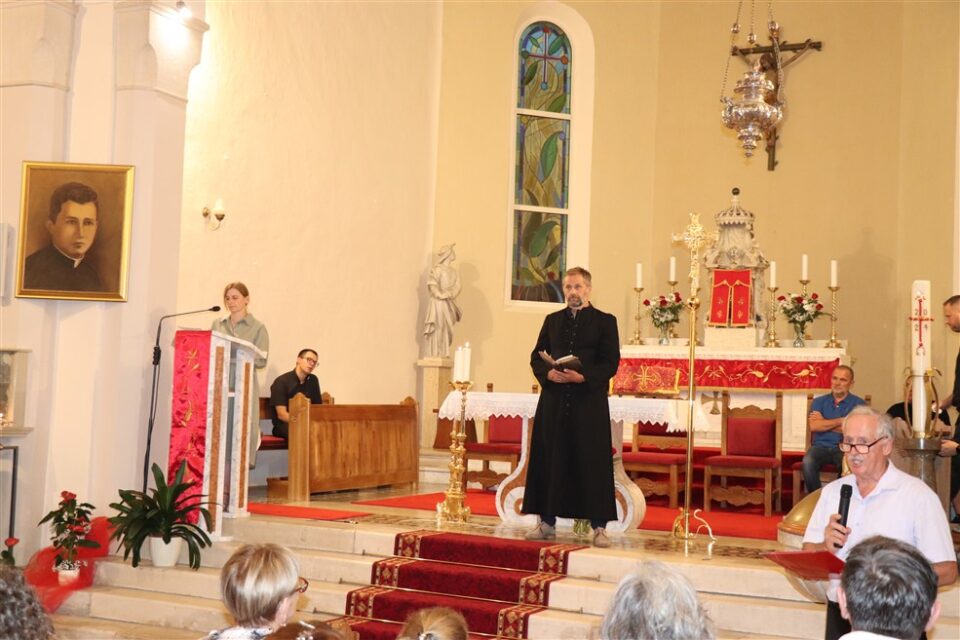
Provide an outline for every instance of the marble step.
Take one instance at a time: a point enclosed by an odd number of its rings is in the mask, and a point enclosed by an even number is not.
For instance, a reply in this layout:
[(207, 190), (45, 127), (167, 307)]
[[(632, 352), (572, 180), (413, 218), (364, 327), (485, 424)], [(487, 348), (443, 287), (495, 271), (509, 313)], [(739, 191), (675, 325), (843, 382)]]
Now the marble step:
[(70, 615), (56, 614), (51, 616), (57, 636), (61, 640), (197, 640), (198, 632), (182, 629), (177, 629), (169, 627), (160, 627)]

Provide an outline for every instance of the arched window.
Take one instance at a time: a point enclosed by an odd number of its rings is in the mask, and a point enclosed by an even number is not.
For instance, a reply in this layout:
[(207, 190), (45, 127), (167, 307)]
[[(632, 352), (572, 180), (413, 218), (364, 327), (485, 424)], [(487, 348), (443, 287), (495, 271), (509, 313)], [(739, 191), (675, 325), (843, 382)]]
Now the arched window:
[[(517, 40), (514, 165), (510, 215), (510, 268), (508, 301), (516, 303), (563, 302), (562, 282), (564, 271), (575, 263), (585, 266), (588, 230), (589, 184), (589, 149), (593, 133), (586, 130), (592, 121), (592, 39), (587, 34), (589, 68), (583, 69), (588, 92), (579, 88), (581, 70), (578, 43), (565, 29), (551, 19), (527, 20)], [(584, 117), (580, 110), (585, 101), (579, 97), (588, 94), (590, 117)], [(586, 162), (576, 162), (581, 153)]]

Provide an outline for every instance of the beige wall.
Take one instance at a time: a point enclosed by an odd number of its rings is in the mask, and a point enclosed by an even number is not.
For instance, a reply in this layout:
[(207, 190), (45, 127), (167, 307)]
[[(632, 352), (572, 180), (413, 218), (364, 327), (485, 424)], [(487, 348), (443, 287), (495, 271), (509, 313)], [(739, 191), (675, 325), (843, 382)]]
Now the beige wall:
[[(393, 402), (415, 393), (422, 283), (429, 260), (434, 171), (440, 4), (221, 2), (207, 4), (209, 27), (201, 64), (192, 77), (188, 111), (179, 289), (180, 309), (201, 308), (219, 302), (224, 283), (243, 280), (251, 290), (251, 312), (267, 325), (272, 343), (265, 385), (278, 374), (292, 369), (298, 349), (309, 346), (319, 350), (318, 374), (322, 387), (342, 402)], [(228, 214), (220, 230), (205, 230), (200, 211), (222, 197)], [(184, 323), (209, 327), (209, 316)]]
[[(766, 154), (744, 160), (733, 134), (720, 124), (718, 99), (735, 3), (669, 3), (570, 3), (592, 27), (597, 53), (590, 257), (597, 306), (617, 314), (623, 343), (633, 332), (633, 262), (645, 262), (646, 295), (665, 291), (667, 257), (676, 255), (684, 272), (684, 254), (670, 246), (670, 234), (684, 228), (688, 211), (697, 211), (712, 228), (712, 214), (728, 206), (730, 188), (740, 186), (743, 206), (757, 213), (757, 237), (767, 257), (778, 261), (780, 285), (796, 290), (802, 252), (810, 255), (811, 289), (826, 296), (829, 259), (840, 263), (839, 336), (848, 339), (858, 372), (858, 390), (873, 394), (878, 405), (891, 401), (905, 361), (906, 303), (908, 282), (920, 276), (933, 280), (936, 299), (949, 289), (956, 115), (957, 77), (957, 3), (776, 3), (775, 12), (787, 42), (813, 38), (824, 41), (824, 51), (810, 53), (788, 68), (785, 89), (788, 106), (775, 172), (766, 171)], [(544, 314), (504, 309), (505, 211), (509, 177), (512, 43), (521, 6), (460, 3), (445, 6), (435, 246), (456, 239), (465, 276), (464, 319), (457, 337), (475, 344), (476, 380), (497, 382), (498, 389), (524, 390), (532, 380), (525, 362)], [(746, 67), (732, 60), (727, 94)], [(830, 324), (825, 317), (813, 328), (814, 338), (828, 337)], [(488, 47), (483, 66), (470, 66), (477, 46)], [(945, 364), (944, 334), (938, 327), (939, 363)]]

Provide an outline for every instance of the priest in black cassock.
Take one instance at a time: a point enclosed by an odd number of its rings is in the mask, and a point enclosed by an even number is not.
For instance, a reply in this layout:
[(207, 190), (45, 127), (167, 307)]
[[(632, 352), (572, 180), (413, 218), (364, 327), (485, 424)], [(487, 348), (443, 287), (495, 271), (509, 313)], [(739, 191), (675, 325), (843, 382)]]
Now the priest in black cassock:
[[(616, 374), (620, 358), (617, 318), (590, 305), (591, 275), (586, 269), (577, 267), (567, 270), (563, 285), (567, 307), (546, 317), (531, 357), (531, 367), (542, 388), (534, 422), (523, 506), (524, 513), (540, 515), (541, 523), (525, 535), (528, 540), (554, 539), (556, 517), (589, 519), (594, 530), (593, 542), (596, 547), (608, 547), (610, 543), (605, 531), (606, 522), (617, 519), (613, 474), (611, 429), (608, 399), (609, 380)], [(582, 366), (580, 370), (554, 368), (540, 356), (542, 350), (557, 359), (571, 354), (578, 357)]]

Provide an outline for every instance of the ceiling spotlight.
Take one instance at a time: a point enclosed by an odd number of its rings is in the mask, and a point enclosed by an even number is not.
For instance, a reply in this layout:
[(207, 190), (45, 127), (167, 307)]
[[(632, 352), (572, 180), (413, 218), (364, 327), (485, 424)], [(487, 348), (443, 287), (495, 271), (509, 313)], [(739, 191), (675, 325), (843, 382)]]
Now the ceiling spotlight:
[(184, 0), (177, 0), (176, 5), (176, 9), (182, 19), (186, 20), (192, 17), (192, 13)]

